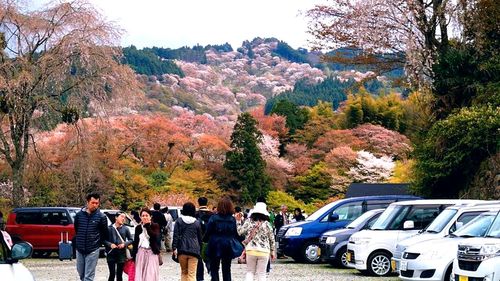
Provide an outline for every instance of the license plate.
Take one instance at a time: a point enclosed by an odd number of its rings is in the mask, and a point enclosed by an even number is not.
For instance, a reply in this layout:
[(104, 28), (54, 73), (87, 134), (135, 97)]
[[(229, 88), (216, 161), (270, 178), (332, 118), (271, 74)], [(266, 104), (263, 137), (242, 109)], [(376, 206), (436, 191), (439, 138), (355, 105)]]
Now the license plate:
[(348, 262), (351, 262), (352, 257), (350, 252), (347, 252), (346, 259)]
[(391, 267), (393, 271), (397, 271), (397, 265), (395, 260), (391, 260)]
[(401, 261), (400, 266), (400, 270), (402, 271), (406, 271), (407, 269), (407, 261)]
[(458, 281), (468, 281), (468, 277), (467, 276), (463, 276), (459, 275)]

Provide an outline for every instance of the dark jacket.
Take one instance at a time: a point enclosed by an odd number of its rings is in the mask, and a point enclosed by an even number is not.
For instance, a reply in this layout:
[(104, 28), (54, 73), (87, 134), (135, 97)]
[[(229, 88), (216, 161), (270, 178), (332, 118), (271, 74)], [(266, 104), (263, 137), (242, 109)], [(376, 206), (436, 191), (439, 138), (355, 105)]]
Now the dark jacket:
[(167, 222), (165, 216), (159, 211), (156, 210), (151, 212), (153, 213), (151, 214), (152, 218), (152, 222), (153, 222), (159, 225), (161, 230), (163, 231), (166, 226), (167, 226)]
[(135, 258), (138, 250), (139, 240), (139, 236), (143, 231), (143, 227), (145, 228), (150, 238), (149, 239), (150, 246), (153, 253), (157, 255), (160, 254), (160, 246), (158, 243), (158, 238), (160, 234), (160, 228), (158, 224), (154, 223), (148, 223), (148, 224), (136, 226), (135, 231), (133, 246), (132, 256), (135, 261)]
[(200, 221), (202, 233), (203, 236), (205, 234), (208, 222), (210, 218), (213, 214), (206, 206), (201, 206), (196, 214), (196, 218)]
[(232, 241), (236, 240), (240, 240), (237, 231), (236, 220), (232, 215), (228, 215), (222, 216), (218, 214), (214, 214), (210, 219), (207, 225), (207, 229), (203, 239), (204, 242), (208, 242), (208, 246), (207, 253), (209, 258), (218, 258), (229, 257), (233, 255), (233, 250), (231, 246)]
[[(126, 247), (132, 244), (133, 238), (127, 226), (122, 226), (116, 230), (114, 224), (108, 227), (108, 239), (104, 243), (107, 255), (108, 260), (112, 258), (119, 261), (125, 261), (126, 254), (125, 252), (125, 248), (121, 249), (116, 248), (114, 249), (111, 248), (111, 244), (118, 245), (124, 243)], [(117, 235), (120, 234), (121, 238)]]
[[(282, 214), (280, 213), (277, 214), (274, 221), (275, 230), (276, 228), (276, 233), (278, 233), (281, 227), (285, 224), (285, 220)], [(286, 213), (285, 215), (287, 215)]]
[(202, 240), (201, 225), (199, 221), (192, 217), (181, 217), (176, 220), (174, 228), (172, 247), (175, 251), (176, 248), (179, 254), (183, 254), (198, 257), (200, 257), (200, 255)]
[(74, 239), (75, 244), (75, 248), (82, 254), (88, 254), (98, 249), (108, 237), (108, 228), (106, 216), (98, 210), (90, 214), (86, 210), (86, 208), (82, 208), (76, 215), (74, 221), (74, 227), (76, 233)]

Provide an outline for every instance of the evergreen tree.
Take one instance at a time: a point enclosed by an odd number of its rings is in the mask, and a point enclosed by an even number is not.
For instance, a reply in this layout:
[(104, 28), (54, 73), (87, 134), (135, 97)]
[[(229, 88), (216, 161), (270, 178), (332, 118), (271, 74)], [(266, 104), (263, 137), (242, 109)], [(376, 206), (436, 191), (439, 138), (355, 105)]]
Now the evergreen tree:
[(233, 178), (230, 185), (235, 189), (240, 190), (241, 196), (240, 200), (245, 203), (254, 202), (260, 197), (266, 197), (270, 189), (270, 181), (265, 172), (265, 161), (262, 159), (258, 144), (261, 140), (262, 136), (261, 132), (256, 128), (257, 122), (249, 113), (242, 113), (238, 118), (231, 136), (231, 150), (226, 153), (226, 160), (223, 166), (229, 170)]

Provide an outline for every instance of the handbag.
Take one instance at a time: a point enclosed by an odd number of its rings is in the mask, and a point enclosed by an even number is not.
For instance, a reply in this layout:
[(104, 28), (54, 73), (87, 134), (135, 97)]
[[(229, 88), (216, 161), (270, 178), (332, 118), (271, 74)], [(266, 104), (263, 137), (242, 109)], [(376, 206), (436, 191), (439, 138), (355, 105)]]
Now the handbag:
[[(128, 260), (132, 259), (132, 256), (130, 251), (128, 247), (125, 248), (126, 260)], [(124, 240), (114, 225), (113, 227), (118, 235), (118, 236), (123, 244), (125, 244), (125, 241)]]
[[(250, 233), (242, 243), (246, 247), (255, 236), (262, 222), (260, 220), (254, 227), (251, 231)], [(243, 249), (242, 253), (241, 254), (238, 258), (238, 263), (241, 264), (246, 264), (246, 249)]]
[(133, 279), (135, 276), (135, 262), (131, 259), (126, 261), (125, 262), (123, 269), (123, 272), (127, 274), (129, 276), (128, 280), (135, 280)]

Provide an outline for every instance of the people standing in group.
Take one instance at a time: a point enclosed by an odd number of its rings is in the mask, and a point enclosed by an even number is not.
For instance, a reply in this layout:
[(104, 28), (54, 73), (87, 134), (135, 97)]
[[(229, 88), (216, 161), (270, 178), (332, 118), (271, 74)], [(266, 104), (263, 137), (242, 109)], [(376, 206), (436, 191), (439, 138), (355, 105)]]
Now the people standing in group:
[(208, 243), (208, 257), (210, 264), (210, 273), (212, 281), (219, 281), (219, 268), (222, 263), (222, 277), (223, 281), (231, 281), (231, 262), (233, 258), (238, 257), (243, 249), (240, 242), (238, 241), (239, 237), (237, 231), (236, 221), (233, 216), (234, 212), (234, 207), (231, 201), (228, 197), (225, 197), (217, 203), (217, 214), (212, 215), (208, 223), (206, 232), (203, 240)]
[(123, 270), (126, 259), (132, 257), (127, 257), (127, 250), (128, 246), (132, 244), (133, 238), (128, 228), (123, 226), (126, 216), (124, 212), (118, 212), (115, 218), (115, 223), (108, 227), (108, 238), (105, 242), (105, 249), (107, 254), (106, 258), (108, 265), (109, 270), (109, 274), (108, 281), (114, 281), (116, 276), (116, 281), (122, 281)]
[(173, 219), (171, 215), (168, 211), (168, 205), (161, 210), (163, 214), (167, 223), (163, 233), (164, 235), (164, 244), (166, 252), (170, 252), (172, 249), (172, 243), (173, 227), (174, 223)]
[[(205, 197), (198, 197), (198, 204), (199, 208), (196, 216), (200, 223), (202, 232), (202, 236), (204, 236), (206, 232), (206, 229), (208, 222), (213, 214), (208, 207), (208, 199)], [(204, 262), (208, 273), (210, 273), (210, 264), (207, 260), (206, 256), (203, 255), (207, 253), (201, 253), (201, 257), (198, 261), (197, 267), (196, 280), (199, 281), (204, 281)], [(202, 242), (202, 252), (204, 247)]]
[(147, 207), (140, 210), (141, 224), (136, 227), (133, 244), (133, 250), (132, 255), (135, 261), (135, 281), (159, 281), (159, 268), (161, 259), (160, 252), (160, 245), (158, 242), (158, 237), (160, 237), (160, 226), (156, 223), (152, 222), (152, 213)]
[(183, 205), (182, 212), (182, 216), (177, 219), (174, 228), (174, 232), (172, 245), (173, 251), (173, 255), (177, 256), (181, 269), (181, 281), (195, 281), (196, 277), (198, 260), (200, 259), (201, 255), (202, 236), (201, 223), (195, 218), (196, 212), (196, 208), (193, 203), (188, 202)]
[(81, 281), (89, 281), (94, 280), (95, 275), (95, 271), (99, 256), (99, 249), (103, 242), (107, 240), (108, 232), (108, 228), (106, 216), (99, 211), (100, 201), (100, 195), (97, 193), (91, 193), (86, 196), (87, 205), (76, 214), (74, 220), (75, 238), (76, 256), (77, 260), (76, 264), (79, 277)]
[[(276, 238), (279, 232), (280, 228), (285, 225), (289, 224), (289, 219), (287, 211), (287, 206), (282, 204), (280, 212), (275, 216), (274, 223), (276, 235)], [(279, 255), (278, 258), (285, 258), (283, 255)]]
[(152, 222), (158, 224), (160, 228), (160, 234), (157, 239), (158, 239), (158, 245), (162, 246), (161, 245), (163, 236), (163, 234), (167, 225), (167, 222), (164, 215), (160, 212), (161, 205), (158, 203), (154, 203), (153, 208), (153, 210), (151, 214), (152, 218)]
[(296, 208), (294, 209), (293, 222), (295, 222), (304, 221), (305, 219), (305, 217), (304, 217), (300, 208)]
[(265, 281), (268, 263), (269, 261), (274, 259), (276, 250), (273, 229), (269, 221), (269, 213), (266, 208), (266, 204), (262, 202), (257, 202), (254, 208), (250, 212), (250, 219), (246, 220), (244, 224), (238, 227), (238, 234), (246, 237), (243, 243), (245, 245), (246, 255), (247, 271), (245, 277), (245, 281), (253, 281), (256, 275), (258, 281)]

